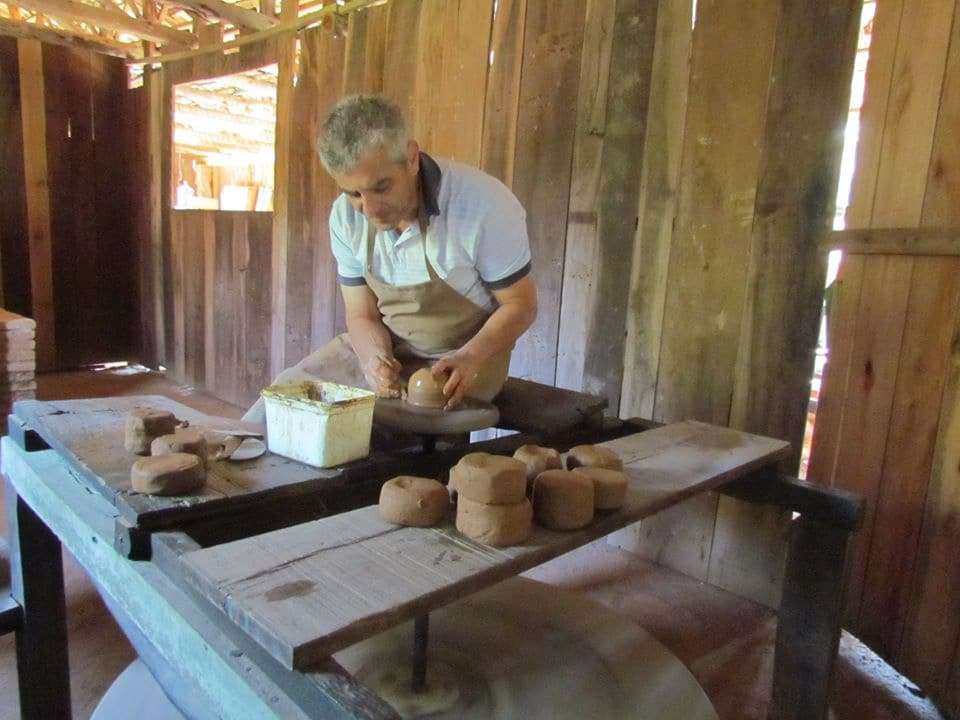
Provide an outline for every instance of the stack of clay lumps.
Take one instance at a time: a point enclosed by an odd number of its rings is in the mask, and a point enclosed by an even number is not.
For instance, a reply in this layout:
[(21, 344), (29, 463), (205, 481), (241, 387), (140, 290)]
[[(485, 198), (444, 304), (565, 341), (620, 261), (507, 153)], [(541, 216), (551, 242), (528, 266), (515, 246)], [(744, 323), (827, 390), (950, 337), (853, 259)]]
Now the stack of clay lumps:
[(194, 493), (205, 484), (209, 450), (203, 433), (179, 426), (180, 422), (171, 412), (147, 407), (138, 407), (131, 410), (126, 417), (124, 443), (126, 449), (133, 454), (146, 456), (135, 461), (131, 469), (131, 487), (136, 492), (155, 495), (184, 495)]
[(457, 497), (456, 527), (461, 533), (474, 540), (489, 545), (499, 547), (521, 544), (528, 538), (532, 530), (532, 508), (527, 496), (527, 469), (524, 463), (512, 458), (482, 453), (471, 453), (463, 457), (450, 471), (450, 483)]
[(36, 366), (35, 321), (0, 308), (0, 396), (2, 432), (6, 433), (7, 416), (12, 412), (13, 403), (20, 400), (34, 399), (36, 394), (36, 381), (35, 374)]

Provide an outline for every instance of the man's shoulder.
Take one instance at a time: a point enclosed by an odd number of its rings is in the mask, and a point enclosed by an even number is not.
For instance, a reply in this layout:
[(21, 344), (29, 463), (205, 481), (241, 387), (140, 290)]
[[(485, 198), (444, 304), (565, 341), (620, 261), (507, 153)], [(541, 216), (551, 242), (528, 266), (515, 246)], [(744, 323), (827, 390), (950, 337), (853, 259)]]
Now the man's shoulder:
[(357, 235), (356, 231), (358, 223), (362, 222), (362, 215), (354, 209), (346, 195), (340, 194), (332, 203), (330, 215), (330, 226), (331, 232), (345, 242), (351, 242)]
[(519, 207), (519, 202), (511, 190), (497, 178), (476, 167), (448, 159), (438, 159), (442, 174), (442, 194), (449, 203), (489, 206), (493, 209), (507, 207)]

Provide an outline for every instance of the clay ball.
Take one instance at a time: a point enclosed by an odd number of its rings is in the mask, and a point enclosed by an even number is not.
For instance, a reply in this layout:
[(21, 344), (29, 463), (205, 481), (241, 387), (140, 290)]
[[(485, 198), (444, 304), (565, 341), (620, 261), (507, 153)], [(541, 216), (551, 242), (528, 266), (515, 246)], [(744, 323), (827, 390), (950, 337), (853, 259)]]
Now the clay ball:
[(450, 483), (460, 498), (467, 498), (476, 502), (495, 505), (506, 505), (520, 503), (526, 499), (526, 466), (521, 462), (512, 458), (484, 453), (470, 453), (462, 458), (450, 471)]
[(571, 470), (580, 466), (605, 468), (615, 470), (623, 470), (623, 463), (619, 456), (613, 451), (606, 447), (594, 445), (581, 445), (573, 448), (566, 454), (566, 469)]
[(444, 485), (433, 479), (411, 476), (399, 476), (388, 481), (382, 486), (379, 501), (379, 511), (384, 520), (399, 525), (417, 527), (429, 527), (437, 524), (443, 520), (449, 507), (448, 491)]
[(544, 527), (557, 530), (569, 530), (582, 528), (592, 522), (594, 511), (594, 486), (592, 480), (585, 475), (563, 470), (548, 470), (538, 476), (534, 481), (533, 494), (533, 508), (537, 522)]
[(594, 506), (596, 510), (617, 510), (624, 504), (628, 485), (627, 476), (622, 472), (605, 468), (589, 467), (580, 467), (573, 471), (576, 475), (584, 475), (592, 480), (594, 488)]
[(413, 373), (408, 381), (407, 392), (407, 402), (416, 406), (430, 408), (441, 408), (446, 404), (447, 400), (443, 393), (443, 388), (448, 378), (445, 374), (435, 378), (431, 372), (430, 368), (423, 368)]

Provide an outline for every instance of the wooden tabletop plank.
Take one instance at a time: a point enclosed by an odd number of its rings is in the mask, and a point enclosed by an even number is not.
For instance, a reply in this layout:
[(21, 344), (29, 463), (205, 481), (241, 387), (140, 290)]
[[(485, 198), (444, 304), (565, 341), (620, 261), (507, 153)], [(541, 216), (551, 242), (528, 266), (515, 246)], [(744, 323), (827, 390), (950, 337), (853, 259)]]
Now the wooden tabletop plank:
[(459, 534), (450, 521), (438, 528), (403, 528), (384, 522), (374, 506), (218, 546), (184, 553), (180, 564), (187, 581), (286, 666), (301, 669), (346, 646), (548, 560), (693, 496), (779, 461), (789, 452), (789, 443), (695, 422), (682, 422), (604, 443), (622, 455), (630, 482), (627, 501), (622, 510), (601, 515), (587, 528), (569, 533), (538, 528), (524, 545), (500, 549), (479, 544)]

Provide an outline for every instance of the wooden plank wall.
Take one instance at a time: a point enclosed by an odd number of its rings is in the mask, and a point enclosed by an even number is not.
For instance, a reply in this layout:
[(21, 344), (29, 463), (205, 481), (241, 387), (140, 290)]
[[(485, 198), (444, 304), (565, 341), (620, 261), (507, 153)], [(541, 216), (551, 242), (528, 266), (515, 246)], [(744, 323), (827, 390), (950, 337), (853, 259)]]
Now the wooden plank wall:
[[(815, 248), (830, 219), (859, 12), (858, 1), (804, 3), (700, 0), (693, 29), (691, 0), (600, 0), (558, 4), (543, 0), (392, 0), (384, 6), (352, 17), (345, 41), (319, 28), (301, 34), (301, 59), (288, 118), (288, 158), (277, 179), (277, 193), (288, 197), (281, 230), (274, 216), (268, 328), (261, 328), (257, 350), (267, 352), (267, 368), (287, 366), (343, 328), (326, 232), (326, 217), (335, 193), (309, 143), (328, 104), (349, 91), (383, 91), (405, 110), (414, 135), (428, 152), (479, 166), (509, 184), (526, 208), (540, 302), (539, 320), (517, 346), (511, 374), (606, 394), (614, 411), (671, 421), (691, 417), (784, 437), (799, 446), (824, 268)], [(693, 575), (771, 604), (778, 598), (786, 520), (781, 515), (759, 516), (734, 503), (708, 498), (620, 537), (623, 544)], [(209, 338), (209, 318), (221, 323), (220, 269), (204, 275), (189, 263), (176, 265), (212, 241), (208, 224), (167, 210), (176, 221), (175, 266), (179, 283), (168, 291), (164, 308), (165, 363), (177, 376), (247, 403), (236, 382), (220, 385), (219, 351), (190, 347), (191, 338)], [(185, 297), (210, 297), (214, 300), (203, 312)]]
[(4, 138), (2, 154), (3, 212), (0, 246), (3, 254), (4, 306), (37, 319), (37, 369), (73, 368), (90, 363), (131, 358), (136, 346), (136, 244), (131, 236), (131, 205), (135, 192), (136, 168), (125, 161), (135, 139), (126, 132), (125, 115), (117, 110), (125, 105), (127, 73), (122, 61), (89, 51), (5, 38), (0, 49), (3, 78), (0, 82), (0, 133)]
[[(899, 252), (892, 246), (879, 253), (846, 253), (841, 263), (830, 320), (829, 355), (821, 391), (809, 472), (810, 478), (858, 492), (867, 499), (866, 524), (854, 543), (848, 622), (853, 631), (927, 691), (951, 714), (960, 714), (960, 568), (955, 560), (960, 537), (960, 470), (958, 339), (960, 335), (960, 259), (954, 254), (915, 255), (907, 242)], [(954, 0), (930, 0), (915, 6), (899, 2), (878, 3), (866, 80), (861, 133), (847, 228), (903, 228), (905, 236), (921, 228), (954, 228), (953, 236), (960, 240), (960, 54), (960, 5)]]

